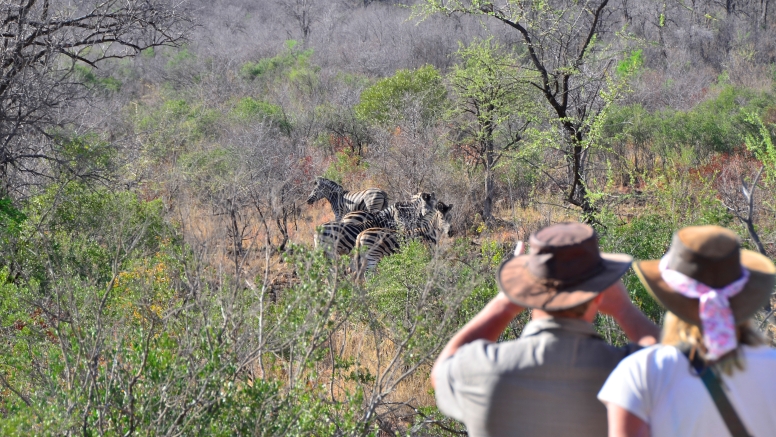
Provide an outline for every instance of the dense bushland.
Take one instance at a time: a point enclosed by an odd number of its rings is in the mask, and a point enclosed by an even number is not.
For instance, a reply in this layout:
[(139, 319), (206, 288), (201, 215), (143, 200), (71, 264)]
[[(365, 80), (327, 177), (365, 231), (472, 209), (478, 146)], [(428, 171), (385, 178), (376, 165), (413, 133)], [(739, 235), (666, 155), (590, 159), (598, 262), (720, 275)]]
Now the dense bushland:
[[(519, 240), (543, 226), (566, 220), (586, 220), (598, 228), (603, 249), (651, 259), (663, 255), (675, 228), (693, 224), (721, 224), (737, 231), (747, 247), (774, 256), (775, 127), (773, 10), (766, 2), (726, 2), (734, 7), (643, 1), (606, 2), (594, 24), (581, 2), (551, 2), (556, 12), (521, 15), (519, 9), (473, 8), (469, 2), (416, 2), (404, 8), (388, 1), (192, 1), (165, 18), (177, 33), (148, 40), (113, 59), (111, 48), (88, 41), (77, 55), (52, 46), (36, 76), (62, 99), (42, 101), (21, 84), (25, 104), (46, 116), (27, 118), (23, 133), (1, 118), (0, 267), (0, 432), (12, 435), (461, 435), (464, 428), (436, 412), (427, 378), (430, 363), (450, 335), (497, 293), (494, 272)], [(316, 226), (334, 217), (327, 204), (305, 205), (314, 177), (325, 176), (352, 190), (380, 186), (396, 202), (422, 190), (453, 206), (453, 237), (432, 246), (412, 241), (360, 280), (354, 279), (349, 258), (332, 259), (311, 247)], [(635, 302), (656, 321), (663, 313), (631, 273), (624, 278)], [(626, 341), (613, 321), (602, 317), (595, 325), (613, 344)], [(538, 32), (533, 55), (515, 25), (523, 23), (527, 33)], [(504, 338), (519, 337), (528, 313), (513, 321)], [(771, 336), (770, 307), (757, 316)], [(14, 107), (0, 100), (1, 116)], [(567, 19), (576, 17), (581, 26), (569, 28)]]

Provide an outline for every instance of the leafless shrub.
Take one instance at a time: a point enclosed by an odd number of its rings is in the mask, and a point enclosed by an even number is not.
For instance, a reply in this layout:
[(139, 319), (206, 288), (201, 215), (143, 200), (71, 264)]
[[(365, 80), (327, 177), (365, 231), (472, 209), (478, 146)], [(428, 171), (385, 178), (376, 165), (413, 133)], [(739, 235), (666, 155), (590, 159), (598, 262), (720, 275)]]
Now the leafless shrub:
[(146, 48), (181, 44), (187, 20), (180, 4), (156, 1), (115, 1), (100, 2), (85, 0), (73, 3), (58, 1), (3, 1), (0, 5), (0, 16), (4, 17), (3, 23), (4, 47), (0, 54), (0, 176), (4, 192), (19, 190), (18, 177), (23, 173), (39, 176), (49, 176), (51, 167), (66, 168), (67, 158), (63, 157), (60, 142), (52, 133), (52, 128), (61, 127), (74, 120), (73, 101), (88, 97), (87, 90), (79, 83), (85, 80), (78, 75), (110, 59), (118, 59), (136, 55)]

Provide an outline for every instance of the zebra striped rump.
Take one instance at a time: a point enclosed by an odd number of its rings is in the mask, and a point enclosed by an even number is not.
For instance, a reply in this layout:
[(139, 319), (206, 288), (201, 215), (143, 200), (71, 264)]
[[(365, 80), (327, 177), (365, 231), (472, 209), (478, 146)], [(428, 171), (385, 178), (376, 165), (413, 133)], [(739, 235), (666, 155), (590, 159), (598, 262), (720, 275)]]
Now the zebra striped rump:
[(418, 193), (408, 202), (396, 202), (390, 207), (376, 213), (371, 213), (364, 211), (354, 211), (346, 214), (341, 221), (328, 222), (321, 225), (316, 233), (314, 240), (316, 248), (322, 245), (328, 253), (340, 255), (349, 253), (355, 246), (357, 237), (361, 232), (369, 228), (402, 229), (410, 229), (418, 226), (422, 211), (434, 211), (436, 200), (433, 193)]
[(400, 247), (399, 241), (400, 237), (398, 232), (394, 229), (378, 228), (370, 228), (363, 231), (358, 235), (355, 246), (356, 250), (356, 254), (354, 258), (356, 272), (363, 272), (367, 270), (373, 270), (379, 261), (384, 257), (395, 253), (399, 251)]
[(341, 221), (332, 221), (324, 223), (318, 228), (314, 237), (314, 248), (323, 247), (327, 253), (341, 255), (348, 254), (354, 247), (358, 234), (363, 230), (370, 227), (370, 223), (374, 221), (374, 215), (365, 211), (357, 211), (346, 214)]
[(384, 257), (398, 252), (406, 239), (419, 238), (430, 244), (436, 244), (441, 236), (450, 236), (450, 222), (452, 205), (446, 205), (439, 201), (434, 208), (434, 212), (424, 215), (416, 227), (400, 232), (395, 229), (377, 228), (370, 228), (363, 231), (358, 235), (355, 243), (356, 253), (354, 260), (356, 270), (359, 274), (365, 271), (374, 269), (380, 260)]

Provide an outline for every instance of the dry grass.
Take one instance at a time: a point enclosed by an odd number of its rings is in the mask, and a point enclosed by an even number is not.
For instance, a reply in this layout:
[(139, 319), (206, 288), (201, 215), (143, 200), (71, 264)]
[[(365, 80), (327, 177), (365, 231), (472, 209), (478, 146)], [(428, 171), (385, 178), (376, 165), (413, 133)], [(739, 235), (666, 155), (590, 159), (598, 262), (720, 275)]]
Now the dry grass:
[[(434, 406), (435, 402), (429, 380), (430, 362), (421, 366), (414, 372), (399, 381), (400, 376), (405, 370), (400, 359), (390, 365), (397, 353), (395, 343), (363, 324), (346, 324), (330, 338), (331, 355), (317, 364), (314, 374), (316, 378), (307, 383), (327, 386), (332, 399), (341, 401), (361, 387), (365, 389), (367, 400), (372, 390), (389, 393), (383, 400), (385, 404), (377, 413), (385, 415), (394, 429), (407, 429), (414, 415), (413, 407)], [(468, 230), (467, 234), (480, 241), (494, 241), (501, 245), (511, 245), (518, 240), (526, 241), (531, 233), (550, 224), (577, 219), (578, 213), (545, 197), (526, 207), (501, 205), (497, 216), (501, 225), (492, 228)], [(192, 202), (178, 206), (179, 223), (187, 241), (194, 247), (209, 246), (202, 252), (208, 254), (207, 262), (222, 269), (234, 265), (233, 241), (228, 234), (228, 217), (216, 214), (202, 205)], [(264, 255), (266, 232), (257, 217), (245, 215), (244, 220), (251, 225), (245, 228), (243, 244), (247, 251), (240, 258), (242, 274), (246, 278), (262, 275), (266, 268)], [(301, 204), (298, 215), (290, 221), (288, 231), (290, 241), (311, 247), (316, 226), (335, 218), (327, 201), (320, 201), (313, 205)], [(279, 262), (279, 254), (272, 254), (269, 267), (272, 284), (280, 288), (287, 287), (291, 277), (288, 264)], [(267, 374), (262, 377), (284, 380), (288, 377), (281, 359), (276, 357), (276, 365), (266, 368)], [(644, 206), (633, 203), (624, 203), (618, 207), (617, 214), (626, 219)], [(334, 355), (341, 361), (354, 363), (348, 369), (334, 369)], [(376, 380), (369, 382), (357, 381), (354, 372), (375, 376)], [(769, 323), (765, 329), (772, 343), (776, 335), (776, 325)], [(273, 244), (279, 244), (277, 233), (271, 236)], [(372, 186), (367, 180), (362, 187)]]

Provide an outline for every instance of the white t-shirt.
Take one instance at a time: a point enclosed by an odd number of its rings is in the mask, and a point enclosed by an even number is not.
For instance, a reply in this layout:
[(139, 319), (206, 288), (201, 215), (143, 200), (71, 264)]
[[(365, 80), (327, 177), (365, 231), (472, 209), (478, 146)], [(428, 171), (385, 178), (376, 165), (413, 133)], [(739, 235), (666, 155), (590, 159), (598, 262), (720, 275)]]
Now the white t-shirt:
[[(652, 436), (680, 436), (684, 437), (731, 436), (704, 384), (694, 373), (687, 358), (676, 347), (657, 345), (634, 353), (622, 361), (611, 374), (598, 394), (598, 399), (605, 403), (611, 402), (629, 411), (649, 424)], [(751, 435), (761, 437), (776, 435), (776, 350), (766, 347), (754, 347), (742, 346), (745, 370), (735, 370), (732, 376), (722, 375), (723, 385), (728, 398)]]

